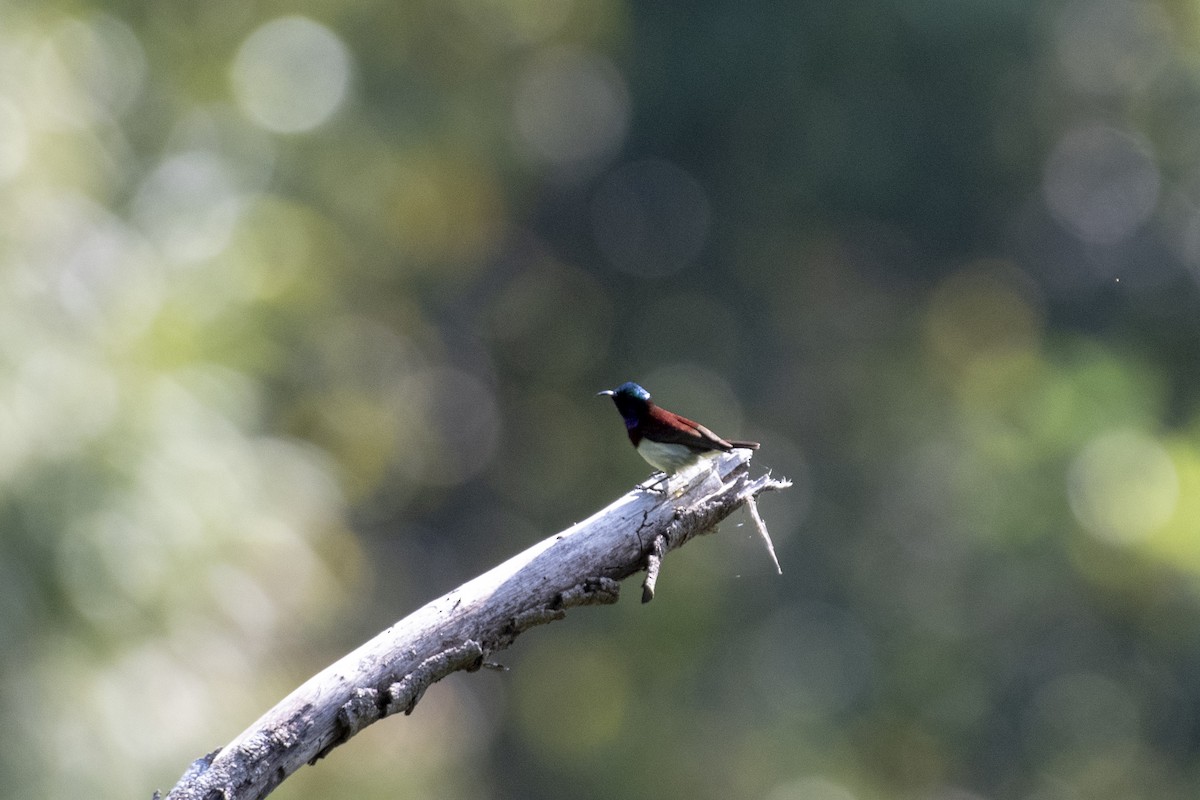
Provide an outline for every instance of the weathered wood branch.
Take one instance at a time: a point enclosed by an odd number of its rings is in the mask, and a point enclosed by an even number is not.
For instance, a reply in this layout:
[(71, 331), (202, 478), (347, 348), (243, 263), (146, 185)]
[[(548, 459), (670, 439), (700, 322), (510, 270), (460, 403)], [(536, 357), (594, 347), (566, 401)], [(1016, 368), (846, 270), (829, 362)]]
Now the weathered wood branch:
[(543, 541), (409, 615), (304, 683), (226, 746), (194, 762), (170, 793), (166, 800), (245, 800), (263, 798), (304, 763), (313, 763), (369, 725), (396, 712), (410, 713), (430, 685), (455, 671), (479, 669), (490, 654), (505, 648), (527, 628), (562, 618), (570, 607), (617, 602), (620, 580), (646, 569), (642, 602), (652, 599), (663, 555), (710, 529), (759, 493), (791, 485), (766, 475), (751, 479), (748, 469), (750, 451), (738, 450), (713, 459), (713, 468), (676, 478), (669, 492), (632, 491), (590, 518)]

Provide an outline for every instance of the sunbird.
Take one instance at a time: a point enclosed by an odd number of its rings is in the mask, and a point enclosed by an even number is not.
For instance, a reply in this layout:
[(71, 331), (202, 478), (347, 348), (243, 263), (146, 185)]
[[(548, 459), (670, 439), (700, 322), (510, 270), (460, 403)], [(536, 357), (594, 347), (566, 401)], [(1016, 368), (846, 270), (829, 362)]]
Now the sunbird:
[(758, 442), (725, 440), (701, 424), (655, 405), (646, 389), (633, 382), (625, 382), (615, 389), (601, 391), (596, 396), (610, 396), (624, 420), (629, 438), (641, 457), (655, 469), (669, 476), (697, 463), (703, 456), (716, 452), (729, 452), (735, 448), (757, 450), (760, 446)]

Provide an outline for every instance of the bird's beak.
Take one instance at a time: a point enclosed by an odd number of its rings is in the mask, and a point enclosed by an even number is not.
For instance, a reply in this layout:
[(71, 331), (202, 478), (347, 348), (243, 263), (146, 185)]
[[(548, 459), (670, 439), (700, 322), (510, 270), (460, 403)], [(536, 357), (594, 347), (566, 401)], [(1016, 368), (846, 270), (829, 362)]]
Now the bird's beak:
[(608, 390), (604, 390), (597, 393), (596, 396), (613, 396), (615, 393), (615, 391), (610, 389)]

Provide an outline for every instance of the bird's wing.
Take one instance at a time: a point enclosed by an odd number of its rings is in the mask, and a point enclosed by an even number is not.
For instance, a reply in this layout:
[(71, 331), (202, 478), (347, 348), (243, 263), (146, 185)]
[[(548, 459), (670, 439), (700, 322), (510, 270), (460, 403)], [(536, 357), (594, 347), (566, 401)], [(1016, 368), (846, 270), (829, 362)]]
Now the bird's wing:
[(684, 445), (701, 450), (718, 450), (727, 452), (733, 448), (730, 444), (699, 423), (658, 407), (653, 407), (647, 417), (642, 423), (643, 435), (659, 442)]

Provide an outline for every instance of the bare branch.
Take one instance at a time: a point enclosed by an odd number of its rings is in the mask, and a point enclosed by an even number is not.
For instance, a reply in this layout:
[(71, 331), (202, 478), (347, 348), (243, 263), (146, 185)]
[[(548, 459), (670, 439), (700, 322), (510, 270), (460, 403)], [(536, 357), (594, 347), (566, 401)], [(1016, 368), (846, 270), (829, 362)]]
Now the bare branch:
[(709, 530), (747, 501), (764, 491), (783, 488), (791, 484), (765, 476), (751, 479), (747, 467), (750, 451), (739, 450), (713, 458), (711, 468), (675, 478), (682, 484), (669, 493), (631, 492), (590, 518), (543, 541), (409, 615), (304, 683), (225, 747), (195, 761), (168, 795), (166, 800), (244, 800), (263, 798), (303, 764), (317, 761), (371, 723), (397, 712), (410, 713), (429, 686), (456, 670), (479, 670), (490, 654), (505, 648), (527, 628), (562, 618), (570, 607), (617, 602), (620, 580), (646, 568), (643, 602), (652, 599), (663, 555)]

